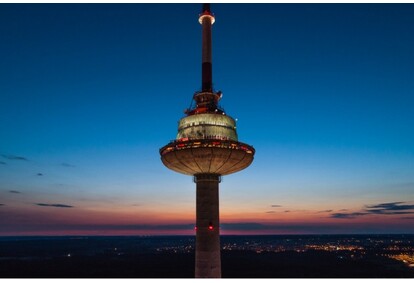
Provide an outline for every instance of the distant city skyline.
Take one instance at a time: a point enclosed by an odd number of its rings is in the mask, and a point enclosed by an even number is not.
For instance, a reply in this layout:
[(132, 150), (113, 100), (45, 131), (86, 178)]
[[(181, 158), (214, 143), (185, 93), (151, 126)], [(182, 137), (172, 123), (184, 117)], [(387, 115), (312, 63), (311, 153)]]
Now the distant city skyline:
[[(201, 27), (197, 23), (201, 4), (0, 4), (0, 51), (3, 58), (0, 62), (0, 193), (0, 235), (193, 235), (195, 222), (195, 190), (191, 177), (172, 173), (161, 164), (158, 149), (176, 135), (177, 123), (195, 91), (200, 89)], [(220, 187), (220, 234), (319, 234), (414, 233), (414, 94), (413, 66), (414, 58), (414, 6), (409, 4), (212, 4), (216, 19), (213, 29), (213, 80), (215, 89), (223, 91), (222, 107), (237, 120), (237, 130), (240, 140), (250, 142), (256, 149), (255, 162), (244, 171), (224, 177)]]

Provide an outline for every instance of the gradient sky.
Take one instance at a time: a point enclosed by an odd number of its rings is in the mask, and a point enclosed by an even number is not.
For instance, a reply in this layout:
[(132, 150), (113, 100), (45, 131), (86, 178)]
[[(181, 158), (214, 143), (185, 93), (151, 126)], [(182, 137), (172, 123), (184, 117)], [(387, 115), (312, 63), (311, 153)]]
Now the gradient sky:
[[(195, 212), (195, 185), (190, 177), (170, 171), (161, 164), (158, 149), (176, 137), (178, 121), (201, 85), (201, 27), (198, 23), (199, 4), (59, 4), (0, 4), (0, 235), (131, 235), (194, 234)], [(223, 178), (220, 189), (221, 234), (381, 233), (414, 233), (414, 5), (369, 4), (212, 4), (217, 19), (213, 27), (213, 78), (215, 89), (223, 91), (222, 105), (228, 114), (238, 119), (238, 139), (256, 147), (255, 161), (246, 170)]]

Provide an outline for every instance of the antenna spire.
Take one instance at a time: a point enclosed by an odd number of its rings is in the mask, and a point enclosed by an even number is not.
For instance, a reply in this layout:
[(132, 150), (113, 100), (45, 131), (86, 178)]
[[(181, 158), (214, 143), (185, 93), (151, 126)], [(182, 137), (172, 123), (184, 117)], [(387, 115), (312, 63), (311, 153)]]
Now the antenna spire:
[(210, 12), (210, 4), (208, 3), (204, 3), (206, 4), (203, 4), (201, 13), (206, 12), (204, 11)]
[(202, 11), (199, 17), (199, 21), (202, 26), (202, 91), (206, 91), (213, 92), (212, 73), (212, 44), (211, 27), (215, 20), (214, 16), (210, 10), (210, 4), (203, 4)]

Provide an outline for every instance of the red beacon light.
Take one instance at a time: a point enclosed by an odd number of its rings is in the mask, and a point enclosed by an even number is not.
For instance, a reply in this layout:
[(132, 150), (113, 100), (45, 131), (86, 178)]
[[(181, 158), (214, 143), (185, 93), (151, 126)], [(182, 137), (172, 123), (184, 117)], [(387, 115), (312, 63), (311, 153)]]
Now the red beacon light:
[(208, 228), (211, 232), (214, 228), (211, 222), (210, 221)]

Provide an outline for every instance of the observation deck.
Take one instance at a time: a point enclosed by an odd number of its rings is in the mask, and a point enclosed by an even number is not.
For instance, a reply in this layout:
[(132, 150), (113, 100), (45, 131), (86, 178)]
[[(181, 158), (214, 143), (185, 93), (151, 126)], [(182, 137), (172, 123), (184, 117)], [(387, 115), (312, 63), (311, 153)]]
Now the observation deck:
[(253, 147), (244, 143), (227, 139), (208, 138), (196, 139), (182, 138), (171, 142), (160, 149), (161, 159), (164, 165), (170, 169), (179, 173), (188, 175), (207, 174), (228, 175), (239, 171), (249, 166), (252, 162), (255, 151)]

